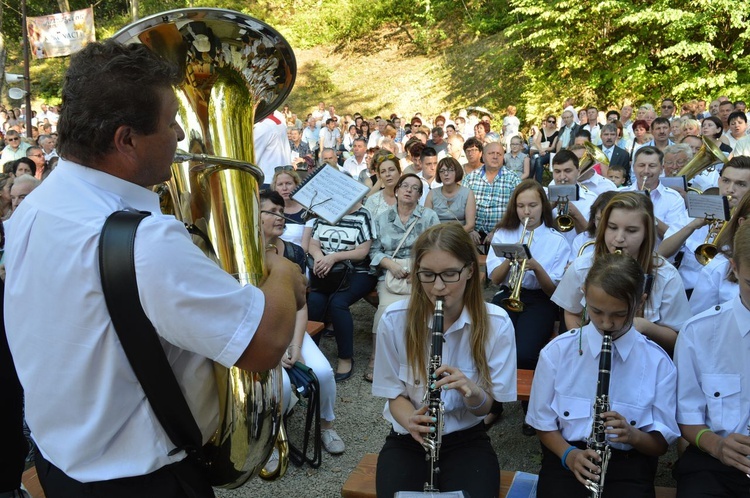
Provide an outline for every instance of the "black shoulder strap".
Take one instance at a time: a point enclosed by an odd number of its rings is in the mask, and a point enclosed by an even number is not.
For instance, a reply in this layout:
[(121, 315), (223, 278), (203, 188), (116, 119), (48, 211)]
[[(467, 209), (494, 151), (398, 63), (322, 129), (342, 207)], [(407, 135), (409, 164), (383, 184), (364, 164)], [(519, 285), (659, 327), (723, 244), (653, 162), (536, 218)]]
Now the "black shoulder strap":
[(183, 450), (193, 453), (202, 447), (202, 436), (169, 363), (155, 329), (145, 314), (140, 301), (136, 278), (134, 256), (134, 245), (137, 228), (141, 221), (151, 214), (147, 212), (117, 211), (108, 217), (102, 229), (99, 250), (99, 264), (104, 296), (112, 321), (126, 355), (158, 420), (176, 448), (170, 455)]

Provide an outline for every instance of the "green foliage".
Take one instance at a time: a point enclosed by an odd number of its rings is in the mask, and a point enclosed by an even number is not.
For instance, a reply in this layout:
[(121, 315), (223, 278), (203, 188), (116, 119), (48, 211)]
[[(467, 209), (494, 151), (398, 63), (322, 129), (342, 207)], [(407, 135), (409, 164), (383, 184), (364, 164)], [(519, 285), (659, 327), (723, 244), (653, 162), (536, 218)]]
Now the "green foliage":
[(707, 2), (678, 0), (605, 0), (599, 3), (581, 2), (573, 0), (510, 0), (511, 14), (519, 19), (518, 23), (507, 28), (505, 32), (514, 47), (524, 52), (526, 61), (522, 70), (530, 79), (524, 93), (528, 113), (539, 118), (546, 110), (558, 110), (564, 97), (576, 97), (579, 105), (591, 103), (606, 107), (620, 105), (624, 99), (654, 102), (668, 96), (681, 100), (709, 97), (721, 92), (734, 99), (745, 95), (739, 84), (747, 81), (750, 49), (748, 34), (750, 8), (749, 4), (719, 0)]

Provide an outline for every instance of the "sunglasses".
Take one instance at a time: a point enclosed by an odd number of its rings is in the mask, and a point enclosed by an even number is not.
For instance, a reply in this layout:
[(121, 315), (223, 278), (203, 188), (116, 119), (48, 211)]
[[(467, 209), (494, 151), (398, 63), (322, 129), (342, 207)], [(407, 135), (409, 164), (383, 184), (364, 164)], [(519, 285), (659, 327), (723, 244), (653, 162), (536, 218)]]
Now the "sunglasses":
[(554, 124), (557, 122), (554, 120), (547, 120), (547, 123)]
[(295, 171), (296, 169), (294, 166), (290, 165), (285, 165), (283, 166), (278, 166), (274, 168), (274, 171), (278, 173), (278, 172), (283, 171)]
[(20, 138), (7, 138), (6, 140), (10, 142), (13, 142), (20, 141)]

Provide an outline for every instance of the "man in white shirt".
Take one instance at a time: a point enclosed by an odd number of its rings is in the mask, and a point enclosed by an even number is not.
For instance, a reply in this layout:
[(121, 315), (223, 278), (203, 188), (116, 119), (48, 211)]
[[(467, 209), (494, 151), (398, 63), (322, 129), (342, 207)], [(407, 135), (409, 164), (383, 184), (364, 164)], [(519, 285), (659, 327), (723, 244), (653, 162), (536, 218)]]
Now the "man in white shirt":
[(601, 127), (598, 121), (599, 117), (597, 107), (592, 106), (587, 109), (587, 124), (583, 126), (583, 129), (589, 131), (591, 135), (591, 142), (595, 145), (601, 145), (601, 141), (600, 134)]
[(5, 138), (5, 143), (7, 144), (0, 155), (0, 164), (4, 164), (7, 162), (26, 157), (26, 150), (31, 146), (22, 140), (20, 135), (14, 128), (7, 131)]
[(422, 151), (419, 159), (421, 166), (421, 170), (417, 174), (423, 181), (427, 187), (423, 192), (424, 199), (426, 197), (426, 193), (431, 189), (439, 187), (443, 185), (437, 180), (436, 170), (437, 172), (438, 156), (436, 150), (430, 147), (425, 147)]
[(380, 146), (380, 142), (384, 137), (384, 133), (387, 123), (385, 119), (380, 118), (377, 122), (378, 130), (373, 131), (370, 136), (367, 145), (368, 149)]
[(319, 134), (320, 140), (320, 150), (327, 148), (337, 149), (341, 142), (341, 132), (336, 126), (336, 121), (332, 118), (328, 118), (325, 123), (325, 127), (321, 129)]
[(650, 126), (653, 139), (645, 144), (648, 146), (653, 146), (663, 153), (664, 149), (668, 146), (674, 143), (669, 139), (669, 135), (671, 127), (669, 120), (663, 117), (658, 117), (652, 121)]
[(661, 113), (660, 117), (664, 118), (670, 121), (674, 118), (675, 110), (676, 109), (675, 104), (673, 100), (669, 98), (664, 98), (661, 103)]
[(636, 152), (633, 165), (633, 169), (636, 179), (636, 184), (626, 188), (628, 190), (647, 190), (654, 206), (654, 215), (658, 238), (656, 242), (658, 246), (667, 231), (672, 226), (678, 230), (686, 225), (689, 221), (684, 201), (678, 192), (661, 184), (659, 179), (663, 172), (663, 153), (653, 146), (644, 146)]
[(44, 153), (44, 157), (47, 162), (53, 157), (57, 157), (57, 153), (55, 149), (55, 141), (51, 136), (47, 135), (39, 135), (38, 142)]
[(260, 288), (242, 284), (221, 269), (192, 243), (183, 223), (159, 212), (159, 197), (149, 187), (169, 180), (176, 147), (186, 136), (176, 119), (179, 105), (172, 88), (180, 82), (179, 70), (141, 44), (126, 46), (110, 41), (91, 43), (72, 57), (65, 78), (59, 142), (61, 159), (55, 171), (14, 211), (5, 251), (7, 273), (5, 304), (8, 341), (25, 394), (26, 420), (37, 445), (36, 469), (47, 497), (87, 496), (98, 497), (214, 497), (201, 465), (174, 444), (159, 422), (123, 350), (103, 295), (98, 254), (101, 229), (109, 214), (125, 209), (152, 212), (139, 224), (133, 248), (138, 293), (143, 310), (152, 325), (205, 443), (218, 427), (219, 410), (212, 362), (260, 372), (277, 366), (293, 335), (295, 311), (305, 305), (305, 286), (299, 268), (273, 253), (266, 254), (268, 277)]
[(361, 172), (367, 169), (366, 148), (366, 141), (362, 138), (357, 138), (353, 141), (351, 150), (352, 154), (343, 164), (343, 170), (349, 174), (354, 178), (358, 178)]
[(316, 121), (314, 117), (310, 117), (307, 122), (308, 126), (306, 126), (302, 133), (302, 140), (306, 142), (315, 159), (317, 158), (320, 150), (319, 147), (320, 132), (320, 128), (316, 125)]
[(284, 122), (284, 115), (277, 110), (264, 119), (256, 123), (253, 128), (253, 138), (255, 150), (255, 163), (264, 171), (264, 184), (271, 184), (276, 167), (291, 164), (291, 147), (288, 138), (287, 128)]
[(560, 130), (560, 134), (557, 143), (556, 150), (557, 152), (574, 144), (575, 137), (580, 129), (580, 126), (574, 122), (575, 114), (571, 111), (566, 109), (562, 115), (563, 126)]

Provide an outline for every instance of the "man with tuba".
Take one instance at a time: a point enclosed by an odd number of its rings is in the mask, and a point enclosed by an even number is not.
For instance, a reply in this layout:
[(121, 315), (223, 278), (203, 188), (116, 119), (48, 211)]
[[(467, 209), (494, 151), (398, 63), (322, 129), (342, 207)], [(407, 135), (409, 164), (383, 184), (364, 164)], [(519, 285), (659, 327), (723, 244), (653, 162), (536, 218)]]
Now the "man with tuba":
[[(667, 231), (664, 239), (657, 252), (666, 258), (674, 258), (675, 263), (678, 259), (682, 261), (678, 268), (689, 297), (696, 285), (700, 285), (699, 281), (699, 275), (704, 266), (697, 261), (694, 254), (698, 247), (716, 238), (716, 234), (709, 235), (709, 221), (704, 218), (695, 218), (682, 228), (670, 227)], [(750, 157), (738, 156), (729, 161), (722, 170), (719, 180), (719, 195), (728, 197), (730, 212), (735, 208), (742, 198), (750, 189)]]
[(213, 490), (194, 459), (176, 449), (159, 423), (123, 351), (104, 300), (97, 260), (102, 225), (111, 213), (125, 209), (152, 212), (138, 225), (133, 252), (140, 302), (156, 332), (205, 443), (217, 426), (218, 406), (212, 360), (224, 366), (259, 371), (276, 367), (292, 336), (295, 312), (305, 304), (305, 284), (297, 266), (274, 254), (266, 258), (268, 277), (262, 287), (243, 286), (209, 259), (193, 244), (182, 222), (159, 213), (159, 197), (147, 187), (169, 180), (177, 143), (185, 136), (175, 117), (179, 106), (172, 88), (181, 78), (175, 67), (140, 44), (124, 45), (108, 41), (90, 44), (71, 58), (63, 89), (63, 107), (58, 128), (60, 161), (56, 169), (18, 210), (8, 231), (6, 317), (9, 343), (26, 396), (26, 418), (37, 447), (36, 468), (47, 498), (75, 496), (128, 497), (213, 497)]

